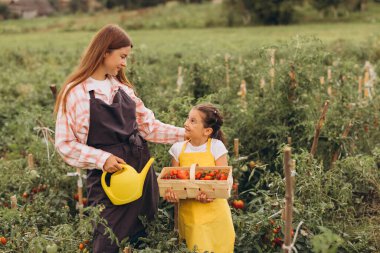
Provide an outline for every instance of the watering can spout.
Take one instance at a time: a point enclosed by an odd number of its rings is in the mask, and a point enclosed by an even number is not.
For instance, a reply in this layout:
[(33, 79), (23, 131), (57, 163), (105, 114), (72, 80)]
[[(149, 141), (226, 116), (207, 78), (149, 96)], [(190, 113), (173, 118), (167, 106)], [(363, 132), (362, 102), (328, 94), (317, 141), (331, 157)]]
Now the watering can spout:
[(150, 158), (148, 162), (146, 164), (143, 169), (140, 173), (140, 178), (141, 176), (142, 180), (145, 180), (147, 174), (151, 166), (154, 161), (154, 158)]

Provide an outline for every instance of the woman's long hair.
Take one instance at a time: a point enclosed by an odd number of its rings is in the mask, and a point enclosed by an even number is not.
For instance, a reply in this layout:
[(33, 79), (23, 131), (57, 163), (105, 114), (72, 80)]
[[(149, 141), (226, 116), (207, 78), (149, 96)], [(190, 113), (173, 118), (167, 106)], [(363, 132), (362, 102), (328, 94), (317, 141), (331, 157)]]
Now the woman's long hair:
[[(84, 81), (91, 76), (103, 61), (105, 53), (124, 47), (132, 46), (133, 48), (132, 42), (128, 35), (123, 29), (116, 25), (107, 25), (98, 31), (85, 51), (78, 66), (76, 68), (69, 76), (64, 83), (59, 93), (55, 104), (54, 111), (56, 114), (58, 111), (60, 106), (62, 105), (63, 113), (66, 113), (66, 108), (67, 94), (76, 86)], [(121, 83), (133, 88), (133, 86), (127, 78), (122, 68), (115, 77)]]

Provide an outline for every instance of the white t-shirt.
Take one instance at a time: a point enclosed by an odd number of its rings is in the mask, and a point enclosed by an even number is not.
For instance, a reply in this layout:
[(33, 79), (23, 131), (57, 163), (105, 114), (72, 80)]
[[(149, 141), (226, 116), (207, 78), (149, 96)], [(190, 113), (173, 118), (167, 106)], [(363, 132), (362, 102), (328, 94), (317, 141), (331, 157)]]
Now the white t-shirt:
[(106, 100), (103, 101), (108, 102), (112, 102), (112, 96), (111, 91), (112, 83), (110, 79), (108, 78), (107, 78), (104, 80), (98, 80), (94, 79), (91, 77), (90, 76), (87, 80), (88, 84), (88, 90), (92, 90), (101, 91), (102, 94), (105, 95)]
[[(211, 139), (211, 152), (215, 160), (216, 160), (228, 152), (223, 142), (217, 139)], [(172, 146), (169, 151), (169, 152), (174, 159), (178, 162), (178, 158), (182, 150), (185, 141), (181, 141), (174, 144)], [(207, 150), (207, 141), (206, 143), (199, 146), (194, 146), (190, 143), (187, 143), (184, 153), (202, 152), (206, 152)]]

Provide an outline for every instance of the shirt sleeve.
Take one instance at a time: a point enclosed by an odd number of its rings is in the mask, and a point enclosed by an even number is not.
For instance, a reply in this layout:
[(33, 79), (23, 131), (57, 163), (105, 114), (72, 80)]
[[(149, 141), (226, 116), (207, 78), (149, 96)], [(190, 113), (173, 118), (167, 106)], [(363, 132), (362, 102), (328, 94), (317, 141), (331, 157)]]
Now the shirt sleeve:
[(136, 120), (138, 125), (138, 129), (143, 138), (147, 140), (153, 142), (160, 143), (164, 143), (171, 144), (179, 141), (183, 141), (185, 132), (184, 128), (177, 127), (167, 124), (161, 122), (155, 118), (154, 113), (150, 109), (146, 108), (144, 104), (141, 99), (137, 97), (134, 93), (129, 90), (126, 90), (129, 96), (133, 99), (136, 104)]
[(57, 116), (55, 134), (55, 147), (58, 152), (65, 162), (74, 167), (86, 169), (91, 169), (95, 168), (102, 169), (105, 162), (111, 154), (107, 152), (86, 145), (83, 140), (81, 142), (76, 136), (76, 127), (81, 120), (89, 120), (89, 109), (83, 104), (88, 102), (88, 98), (80, 98), (73, 89), (70, 93), (67, 102), (67, 110), (66, 114), (63, 114), (62, 107), (60, 108)]
[(169, 153), (178, 163), (179, 161), (179, 155), (181, 151), (183, 142), (178, 142), (174, 144), (173, 144), (169, 151)]
[(215, 160), (219, 159), (221, 156), (228, 153), (228, 151), (222, 141), (216, 139), (212, 139), (211, 148), (211, 152), (213, 155)]

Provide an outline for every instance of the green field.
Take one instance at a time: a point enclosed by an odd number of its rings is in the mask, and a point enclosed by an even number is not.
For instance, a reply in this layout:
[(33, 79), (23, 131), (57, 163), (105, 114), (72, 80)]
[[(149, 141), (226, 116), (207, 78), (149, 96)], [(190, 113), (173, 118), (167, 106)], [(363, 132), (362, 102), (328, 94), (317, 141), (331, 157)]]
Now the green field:
[[(147, 106), (152, 109), (159, 120), (181, 127), (192, 105), (205, 101), (215, 103), (226, 117), (223, 129), (227, 136), (227, 143), (234, 179), (239, 185), (235, 195), (229, 201), (239, 198), (245, 202), (245, 208), (241, 210), (231, 207), (236, 235), (235, 252), (281, 252), (281, 245), (273, 242), (283, 239), (285, 224), (280, 215), (268, 217), (284, 209), (283, 150), (288, 141), (288, 136), (292, 138), (292, 158), (296, 160), (296, 179), (293, 228), (304, 221), (296, 245), (298, 252), (327, 252), (380, 253), (379, 231), (380, 213), (380, 164), (379, 127), (380, 111), (379, 80), (375, 81), (373, 97), (368, 97), (364, 90), (358, 91), (358, 79), (366, 76), (365, 61), (371, 61), (375, 73), (380, 74), (380, 24), (376, 5), (365, 15), (353, 14), (343, 22), (316, 23), (318, 14), (311, 11), (308, 23), (287, 26), (223, 27), (206, 27), (223, 23), (217, 11), (206, 16), (212, 5), (194, 6), (183, 9), (179, 7), (149, 9), (142, 12), (107, 12), (87, 15), (81, 14), (29, 20), (0, 21), (0, 172), (0, 237), (6, 237), (9, 243), (0, 246), (0, 252), (46, 252), (48, 248), (57, 247), (59, 252), (77, 252), (80, 244), (92, 238), (91, 218), (99, 221), (99, 211), (95, 208), (86, 208), (86, 219), (79, 218), (75, 196), (77, 189), (76, 179), (65, 174), (76, 170), (64, 163), (40, 130), (42, 126), (54, 130), (55, 119), (52, 113), (54, 101), (48, 85), (56, 84), (59, 88), (78, 61), (81, 54), (96, 30), (109, 22), (120, 24), (132, 37), (135, 47), (128, 63), (126, 74)], [(148, 227), (149, 234), (144, 243), (146, 249), (137, 252), (189, 252), (173, 230), (173, 206), (161, 200), (159, 216)], [(327, 99), (330, 103), (315, 156), (309, 154), (322, 105)], [(158, 172), (170, 162), (167, 145), (150, 144), (151, 153), (156, 159), (154, 168)], [(242, 79), (247, 83), (247, 95), (245, 101), (237, 95)], [(234, 159), (233, 138), (239, 138), (241, 159)], [(178, 65), (183, 68), (183, 86), (176, 92)], [(35, 160), (35, 168), (28, 168), (27, 155), (32, 154)], [(274, 66), (272, 66), (268, 49), (276, 49)], [(11, 196), (17, 196), (17, 209), (10, 209)], [(325, 77), (326, 83), (320, 84), (320, 77)], [(229, 55), (226, 67), (225, 53)], [(91, 251), (91, 242), (85, 248)], [(124, 247), (129, 242), (119, 242)], [(349, 130), (345, 138), (342, 133)], [(331, 69), (331, 79), (327, 74)]]
[[(298, 36), (314, 36), (319, 39), (327, 45), (333, 45), (338, 41), (344, 41), (348, 44), (359, 46), (380, 35), (380, 24), (362, 24), (316, 24), (266, 27), (240, 28), (175, 29), (153, 30), (133, 30), (129, 31), (136, 48), (143, 49), (154, 54), (171, 54), (179, 52), (185, 56), (197, 56), (205, 54), (225, 53), (238, 54), (247, 54), (258, 48), (265, 46), (274, 46), (281, 42), (287, 41)], [(73, 47), (80, 47), (84, 48), (94, 34), (94, 32), (44, 32), (40, 31), (26, 34), (6, 34), (1, 36), (0, 47), (4, 50), (12, 50), (16, 48), (26, 49), (41, 48), (49, 48), (52, 50), (58, 49), (63, 50)]]

